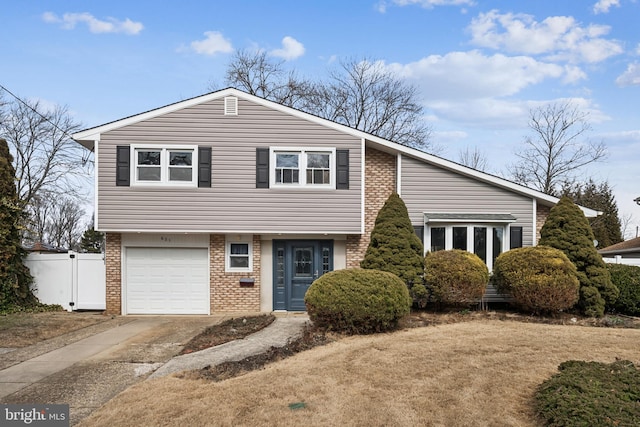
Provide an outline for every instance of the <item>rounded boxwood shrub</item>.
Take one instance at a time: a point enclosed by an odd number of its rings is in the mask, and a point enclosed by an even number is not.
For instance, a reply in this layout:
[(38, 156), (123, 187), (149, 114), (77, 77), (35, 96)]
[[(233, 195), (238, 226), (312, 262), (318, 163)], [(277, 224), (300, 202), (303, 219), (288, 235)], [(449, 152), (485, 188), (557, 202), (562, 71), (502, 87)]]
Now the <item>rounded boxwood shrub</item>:
[(565, 310), (574, 306), (579, 298), (579, 288), (580, 284), (577, 278), (576, 267), (561, 250), (544, 246), (513, 249), (500, 255), (495, 260), (492, 282), (499, 293), (506, 293), (512, 295), (514, 304), (524, 310), (536, 312), (555, 312)]
[(409, 314), (412, 301), (405, 283), (397, 276), (391, 273), (377, 270), (357, 269), (347, 269), (330, 272), (325, 274), (312, 283), (305, 295), (305, 303), (310, 319), (318, 326), (334, 330), (352, 333), (366, 333), (379, 332), (395, 328), (401, 318)]
[(428, 253), (425, 259), (425, 281), (431, 293), (432, 301), (450, 305), (461, 305), (477, 302), (484, 295), (489, 279), (489, 271), (484, 262), (475, 254), (461, 250), (456, 249), (452, 250), (444, 250)]
[(618, 298), (615, 302), (612, 307), (616, 312), (634, 316), (640, 315), (640, 267), (620, 264), (606, 264), (610, 272), (613, 284), (618, 288), (620, 292)]

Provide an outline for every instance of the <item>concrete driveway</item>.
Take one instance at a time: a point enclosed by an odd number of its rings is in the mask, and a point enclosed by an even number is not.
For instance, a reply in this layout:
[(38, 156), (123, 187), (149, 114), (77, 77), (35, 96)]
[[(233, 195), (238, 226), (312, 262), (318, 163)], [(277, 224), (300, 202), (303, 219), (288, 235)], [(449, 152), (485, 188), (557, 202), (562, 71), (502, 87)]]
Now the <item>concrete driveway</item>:
[(232, 316), (128, 316), (114, 318), (102, 323), (24, 348), (0, 354), (0, 403), (25, 403), (70, 404), (71, 425), (76, 424), (113, 397), (133, 384), (145, 379), (152, 371), (174, 357), (185, 343), (208, 326), (221, 322)]

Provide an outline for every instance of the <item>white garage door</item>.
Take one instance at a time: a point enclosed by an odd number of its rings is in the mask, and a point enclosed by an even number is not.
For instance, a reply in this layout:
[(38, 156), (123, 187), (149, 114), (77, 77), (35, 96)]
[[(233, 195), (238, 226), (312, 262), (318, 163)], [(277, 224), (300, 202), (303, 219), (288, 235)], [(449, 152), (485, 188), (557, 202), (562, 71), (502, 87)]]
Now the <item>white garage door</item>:
[(126, 313), (131, 314), (209, 314), (209, 282), (208, 249), (172, 248), (126, 248)]

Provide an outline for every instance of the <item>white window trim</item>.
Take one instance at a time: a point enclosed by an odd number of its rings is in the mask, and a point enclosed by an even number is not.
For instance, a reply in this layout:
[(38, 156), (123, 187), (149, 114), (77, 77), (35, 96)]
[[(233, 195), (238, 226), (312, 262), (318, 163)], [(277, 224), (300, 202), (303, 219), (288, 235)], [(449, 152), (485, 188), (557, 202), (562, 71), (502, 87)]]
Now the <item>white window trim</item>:
[[(293, 188), (316, 189), (336, 189), (336, 148), (312, 147), (270, 147), (270, 180), (272, 188)], [(330, 155), (330, 184), (308, 184), (306, 181), (307, 160), (306, 153), (318, 153)], [(299, 157), (299, 183), (276, 183), (276, 154), (280, 153), (291, 154), (304, 154)]]
[[(225, 272), (253, 272), (253, 236), (243, 237), (229, 238), (227, 239), (225, 245)], [(231, 267), (231, 244), (246, 244), (248, 247), (248, 268), (235, 268)]]
[(489, 270), (492, 271), (493, 265), (493, 261), (492, 257), (493, 251), (493, 228), (501, 228), (503, 233), (501, 253), (508, 251), (510, 236), (510, 224), (506, 223), (497, 223), (493, 222), (485, 223), (461, 222), (445, 222), (442, 223), (434, 222), (425, 225), (425, 251), (430, 253), (431, 243), (431, 228), (445, 228), (445, 250), (449, 250), (453, 249), (453, 227), (463, 227), (467, 228), (467, 251), (473, 253), (473, 251), (468, 249), (473, 249), (474, 245), (474, 238), (473, 227), (483, 227), (487, 229), (487, 240), (486, 249), (487, 257), (486, 264)]
[[(168, 187), (197, 187), (198, 183), (198, 145), (170, 145), (132, 144), (131, 147), (130, 167), (131, 173), (131, 186)], [(156, 181), (137, 180), (137, 150), (156, 151), (161, 151), (161, 181)], [(173, 150), (192, 151), (192, 181), (169, 181), (169, 163), (168, 152)]]

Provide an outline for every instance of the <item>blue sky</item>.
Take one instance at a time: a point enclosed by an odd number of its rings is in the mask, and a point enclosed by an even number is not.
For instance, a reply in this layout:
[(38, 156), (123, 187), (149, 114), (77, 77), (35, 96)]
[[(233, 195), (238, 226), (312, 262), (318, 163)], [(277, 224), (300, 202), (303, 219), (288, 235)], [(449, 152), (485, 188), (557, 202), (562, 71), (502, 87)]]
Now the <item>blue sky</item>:
[(639, 0), (491, 0), (209, 1), (158, 2), (144, 1), (31, 1), (5, 2), (1, 11), (0, 44), (3, 61), (0, 83), (18, 95), (52, 104), (66, 105), (78, 121), (88, 128), (207, 92), (210, 86), (224, 87), (224, 72), (235, 50), (260, 48), (306, 78), (322, 79), (344, 59), (365, 58), (381, 61), (400, 78), (417, 86), (435, 142), (445, 147), (442, 156), (457, 161), (460, 149), (477, 147), (489, 157), (490, 173), (503, 173), (528, 133), (527, 122), (530, 109), (549, 102), (570, 100), (589, 114), (593, 130), (589, 138), (608, 144), (608, 160), (590, 167), (585, 174), (597, 180), (608, 180), (613, 186), (621, 214), (634, 215), (633, 237), (640, 222), (640, 208), (632, 200), (640, 195), (640, 32), (636, 31), (640, 15)]

